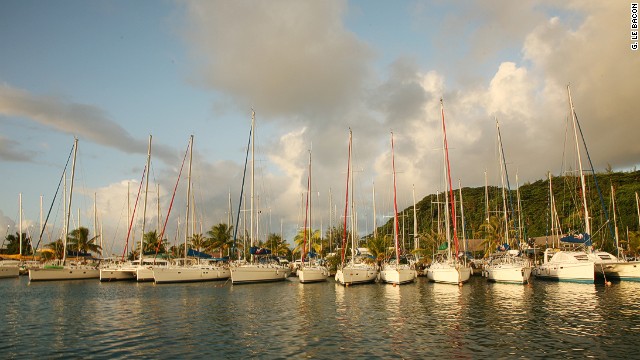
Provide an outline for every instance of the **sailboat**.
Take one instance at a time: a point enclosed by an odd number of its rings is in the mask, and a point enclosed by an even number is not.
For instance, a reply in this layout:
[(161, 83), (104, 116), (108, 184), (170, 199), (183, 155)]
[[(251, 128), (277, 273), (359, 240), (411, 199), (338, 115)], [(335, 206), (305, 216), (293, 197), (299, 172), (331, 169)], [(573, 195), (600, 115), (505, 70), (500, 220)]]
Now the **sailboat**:
[(250, 236), (251, 246), (250, 248), (251, 262), (236, 262), (232, 264), (230, 269), (232, 284), (254, 283), (282, 281), (288, 277), (291, 271), (289, 267), (281, 264), (278, 260), (271, 255), (271, 250), (263, 248), (257, 246), (254, 236), (254, 211), (254, 178), (255, 162), (254, 158), (255, 148), (255, 112), (252, 110), (251, 137), (251, 191), (250, 200), (251, 204), (250, 209)]
[[(218, 280), (224, 280), (230, 278), (230, 271), (228, 266), (222, 265), (217, 260), (201, 259), (190, 259), (186, 257), (177, 261), (173, 266), (153, 268), (153, 276), (156, 284), (167, 283), (190, 282), (194, 282)], [(189, 219), (191, 192), (191, 167), (193, 151), (193, 135), (191, 135), (189, 147), (190, 149), (190, 156), (188, 176), (187, 195), (187, 206), (185, 226), (185, 255), (188, 255), (187, 244), (189, 236)]]
[[(308, 178), (307, 187), (305, 217), (303, 230), (304, 232), (303, 247), (301, 253), (301, 262), (300, 267), (297, 271), (297, 275), (299, 279), (300, 283), (309, 283), (326, 281), (329, 274), (327, 267), (321, 264), (321, 263), (313, 249), (311, 242), (312, 240), (312, 232), (310, 220), (311, 208), (311, 151), (309, 151)], [(307, 222), (309, 221), (308, 233), (309, 245), (310, 251), (306, 252), (307, 246)]]
[(392, 169), (393, 179), (394, 201), (394, 233), (395, 259), (391, 259), (384, 264), (380, 272), (380, 281), (396, 285), (414, 282), (417, 277), (417, 272), (409, 263), (406, 257), (401, 257), (398, 237), (399, 229), (398, 214), (397, 201), (396, 174), (395, 170), (394, 149), (393, 132), (391, 132), (391, 149)]
[(149, 135), (147, 159), (138, 191), (133, 213), (130, 220), (127, 236), (127, 244), (132, 230), (135, 214), (143, 183), (146, 183), (143, 215), (142, 234), (140, 245), (140, 254), (138, 259), (124, 263), (124, 258), (127, 250), (126, 247), (123, 251), (121, 263), (116, 263), (105, 267), (100, 270), (100, 281), (105, 282), (124, 280), (149, 281), (153, 281), (153, 272), (152, 268), (155, 266), (168, 266), (168, 261), (164, 259), (157, 259), (149, 257), (144, 257), (143, 251), (144, 247), (144, 236), (146, 220), (146, 207), (150, 166), (152, 135)]
[[(587, 192), (583, 168), (582, 169), (581, 153), (578, 140), (578, 127), (569, 87), (567, 86), (569, 101), (571, 115), (578, 162), (582, 197), (582, 203), (584, 219), (584, 233), (568, 234), (559, 238), (559, 244), (564, 243), (570, 248), (566, 249), (548, 248), (544, 251), (543, 263), (534, 268), (534, 275), (539, 278), (549, 280), (588, 283), (593, 284), (595, 279), (594, 273), (595, 269), (594, 259), (592, 255), (591, 228), (586, 193)], [(556, 215), (551, 182), (551, 177), (549, 174), (550, 195), (552, 206), (552, 212), (551, 221), (559, 227), (559, 222)]]
[[(457, 234), (457, 228), (454, 193), (452, 188), (448, 150), (443, 102), (441, 98), (441, 108), (443, 139), (444, 172), (447, 180), (447, 189), (449, 193), (448, 198), (445, 194), (445, 215), (446, 250), (434, 259), (426, 271), (428, 279), (432, 282), (454, 284), (462, 284), (468, 281), (471, 275), (471, 269), (464, 256), (460, 256), (458, 239)], [(450, 215), (453, 223), (453, 248), (451, 242)]]
[(42, 268), (29, 269), (29, 277), (30, 281), (72, 280), (80, 279), (98, 279), (100, 274), (98, 267), (75, 262), (71, 262), (67, 263), (66, 257), (67, 253), (67, 248), (68, 232), (71, 209), (73, 189), (75, 173), (75, 168), (78, 145), (78, 139), (74, 138), (73, 158), (71, 180), (68, 203), (68, 207), (65, 205), (65, 220), (63, 238), (63, 257), (61, 264), (51, 265), (46, 265)]
[(515, 283), (523, 284), (528, 282), (531, 274), (532, 268), (530, 262), (519, 250), (511, 248), (509, 233), (509, 218), (507, 206), (507, 198), (505, 190), (505, 177), (508, 191), (510, 191), (506, 164), (498, 120), (496, 118), (496, 126), (498, 139), (502, 189), (504, 229), (504, 237), (505, 243), (497, 250), (502, 250), (493, 256), (485, 268), (484, 274), (486, 275), (488, 281), (496, 282)]
[[(619, 244), (619, 235), (617, 221), (615, 199), (615, 191), (613, 186), (611, 186), (611, 198), (613, 214), (613, 220), (615, 231), (614, 238), (616, 247), (618, 250), (618, 257), (605, 251), (595, 251), (589, 256), (594, 260), (595, 266), (595, 274), (597, 278), (602, 278), (606, 281), (611, 280), (640, 281), (640, 261), (627, 261)], [(638, 195), (636, 192), (636, 204), (638, 207)], [(640, 217), (640, 206), (638, 209)]]
[(347, 235), (347, 219), (349, 203), (349, 181), (350, 179), (353, 187), (353, 177), (351, 163), (352, 139), (352, 132), (349, 128), (348, 162), (344, 216), (342, 246), (341, 251), (341, 262), (335, 274), (335, 280), (343, 285), (374, 283), (378, 275), (378, 270), (376, 265), (365, 261), (357, 252), (355, 224), (355, 216), (353, 200), (353, 189), (351, 196), (351, 205), (352, 209), (351, 214), (351, 257), (348, 262), (346, 261)]
[[(0, 278), (4, 278), (19, 277), (20, 273), (22, 254), (22, 200), (22, 195), (20, 192), (19, 197), (19, 227), (18, 232), (19, 250), (19, 254), (15, 255), (11, 255), (11, 259), (6, 259), (0, 258)], [(8, 233), (8, 227), (7, 230)]]

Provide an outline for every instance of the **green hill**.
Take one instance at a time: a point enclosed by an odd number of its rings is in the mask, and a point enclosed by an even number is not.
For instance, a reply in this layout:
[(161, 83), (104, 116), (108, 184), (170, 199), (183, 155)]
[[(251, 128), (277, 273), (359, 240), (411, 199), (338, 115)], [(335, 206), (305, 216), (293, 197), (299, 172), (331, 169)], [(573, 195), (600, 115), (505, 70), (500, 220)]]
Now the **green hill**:
[[(640, 235), (635, 193), (640, 193), (640, 170), (629, 172), (609, 172), (586, 176), (588, 205), (590, 214), (593, 241), (595, 246), (610, 251), (614, 249), (614, 229), (611, 196), (611, 185), (615, 190), (616, 216), (621, 246), (628, 248), (627, 240), (630, 240), (632, 253), (637, 253), (640, 248)], [(519, 189), (520, 195), (521, 213), (523, 238), (544, 236), (550, 233), (550, 212), (549, 179), (523, 184)], [(562, 232), (584, 231), (580, 178), (576, 176), (552, 177), (554, 199)], [(464, 187), (462, 191), (464, 207), (466, 238), (484, 239), (488, 236), (480, 227), (486, 220), (485, 187), (470, 188)], [(443, 240), (437, 238), (438, 218), (438, 198), (435, 193), (425, 197), (417, 203), (417, 218), (420, 247), (426, 253)], [(489, 213), (496, 223), (503, 222), (503, 202), (501, 189), (493, 186), (487, 189), (489, 200)], [(513, 190), (506, 197), (512, 222), (510, 226), (512, 237), (517, 236), (516, 227), (518, 223), (517, 192)], [(402, 210), (400, 215), (406, 215), (404, 228), (407, 248), (413, 249), (413, 206)], [(393, 218), (378, 229), (378, 234), (392, 234)], [(462, 238), (459, 205), (459, 190), (455, 188), (459, 234)], [(439, 197), (440, 203), (444, 201), (442, 192)]]

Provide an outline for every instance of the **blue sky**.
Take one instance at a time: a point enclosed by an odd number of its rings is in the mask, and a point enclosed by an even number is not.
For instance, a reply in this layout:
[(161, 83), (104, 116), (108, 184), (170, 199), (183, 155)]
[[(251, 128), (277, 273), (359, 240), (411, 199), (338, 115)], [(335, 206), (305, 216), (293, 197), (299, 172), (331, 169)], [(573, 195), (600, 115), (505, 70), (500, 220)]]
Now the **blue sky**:
[[(439, 99), (444, 98), (453, 174), (465, 186), (482, 186), (486, 168), (491, 183), (498, 182), (494, 116), (499, 119), (511, 172), (519, 171), (521, 182), (543, 179), (547, 171), (558, 173), (563, 161), (564, 120), (567, 114), (566, 85), (571, 82), (573, 97), (597, 170), (609, 164), (618, 170), (636, 167), (640, 148), (634, 136), (638, 129), (633, 80), (640, 78), (640, 54), (629, 50), (627, 2), (489, 1), (342, 1), (308, 2), (284, 1), (93, 1), (3, 1), (0, 5), (0, 164), (2, 174), (0, 225), (14, 232), (18, 217), (18, 194), (22, 192), (25, 224), (37, 225), (41, 194), (48, 209), (75, 135), (79, 138), (78, 168), (73, 208), (81, 211), (82, 224), (90, 227), (95, 192), (108, 250), (121, 248), (126, 232), (126, 183), (136, 190), (146, 158), (148, 135), (153, 134), (151, 183), (161, 185), (161, 210), (164, 219), (190, 134), (195, 135), (193, 179), (198, 226), (205, 229), (226, 219), (228, 193), (237, 207), (237, 203), (252, 106), (257, 116), (257, 177), (261, 208), (272, 217), (268, 227), (290, 239), (301, 222), (300, 197), (306, 186), (307, 149), (312, 148), (316, 202), (314, 226), (327, 228), (330, 188), (335, 206), (344, 196), (348, 127), (353, 128), (360, 233), (371, 231), (371, 191), (375, 181), (379, 218), (390, 211), (389, 130), (395, 133), (400, 209), (411, 205), (411, 188), (415, 183), (417, 199), (443, 188), (439, 151), (441, 142)], [(181, 180), (167, 235), (173, 241), (178, 216), (184, 218), (185, 179)]]

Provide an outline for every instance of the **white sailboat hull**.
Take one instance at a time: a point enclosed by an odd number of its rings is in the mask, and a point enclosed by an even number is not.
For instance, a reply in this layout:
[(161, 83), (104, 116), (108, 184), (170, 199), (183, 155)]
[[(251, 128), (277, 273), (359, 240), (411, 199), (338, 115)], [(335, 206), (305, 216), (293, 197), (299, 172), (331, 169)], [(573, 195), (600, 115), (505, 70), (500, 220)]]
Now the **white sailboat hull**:
[(447, 263), (433, 263), (426, 271), (427, 277), (430, 281), (439, 283), (458, 284), (463, 283), (468, 281), (471, 275), (471, 268), (460, 264), (455, 265)]
[(485, 274), (488, 281), (507, 283), (517, 283), (522, 284), (528, 282), (530, 278), (532, 270), (531, 266), (524, 266), (521, 264), (498, 264), (486, 266)]
[(300, 283), (309, 283), (326, 281), (329, 275), (329, 271), (326, 267), (318, 266), (314, 266), (310, 267), (305, 267), (298, 269), (297, 274), (299, 278)]
[(417, 277), (417, 271), (407, 266), (402, 267), (398, 267), (391, 265), (386, 265), (380, 273), (380, 280), (383, 282), (393, 284), (403, 284), (410, 283), (415, 281)]
[(283, 281), (290, 275), (290, 268), (276, 265), (246, 264), (230, 268), (232, 284), (254, 283), (267, 282)]
[(230, 271), (228, 267), (216, 266), (210, 267), (177, 267), (157, 268), (153, 269), (153, 275), (156, 284), (167, 283), (194, 282), (208, 281), (225, 280), (230, 277)]
[(335, 276), (335, 280), (344, 285), (349, 285), (371, 283), (375, 282), (378, 275), (378, 270), (373, 266), (362, 264), (358, 265), (350, 265), (346, 266), (342, 269), (338, 269)]
[(154, 276), (154, 268), (150, 266), (148, 267), (140, 267), (136, 269), (136, 281), (139, 282), (150, 282), (155, 281)]
[(68, 267), (66, 266), (62, 268), (49, 268), (29, 269), (29, 277), (30, 281), (45, 281), (68, 280), (97, 279), (100, 277), (100, 273), (99, 269), (87, 267)]
[(546, 249), (544, 256), (545, 261), (534, 269), (534, 276), (547, 280), (586, 283), (593, 284), (595, 279), (595, 265), (594, 261), (589, 259), (590, 255), (585, 252), (579, 251), (561, 251)]
[(0, 265), (0, 278), (7, 278), (18, 277), (19, 275), (19, 266), (17, 265), (3, 265), (5, 266)]
[(603, 268), (606, 278), (610, 279), (626, 281), (640, 281), (640, 261), (632, 261), (630, 262), (621, 262), (598, 265), (596, 266), (597, 270), (601, 271), (601, 267)]
[(106, 268), (100, 270), (100, 281), (104, 282), (107, 281), (117, 281), (136, 280), (136, 268)]
[(594, 272), (594, 262), (584, 262), (582, 263), (548, 263), (539, 265), (535, 270), (534, 275), (538, 278), (547, 280), (560, 281), (584, 283), (589, 283), (593, 284), (595, 279)]

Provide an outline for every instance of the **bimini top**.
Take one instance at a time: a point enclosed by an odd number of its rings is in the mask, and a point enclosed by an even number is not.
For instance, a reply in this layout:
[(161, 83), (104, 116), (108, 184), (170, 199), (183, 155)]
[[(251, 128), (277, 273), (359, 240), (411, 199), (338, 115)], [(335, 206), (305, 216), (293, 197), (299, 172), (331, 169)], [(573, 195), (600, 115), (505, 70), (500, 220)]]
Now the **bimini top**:
[(575, 244), (582, 244), (586, 246), (591, 246), (592, 244), (590, 235), (586, 233), (580, 233), (576, 234), (570, 234), (561, 238), (560, 241), (563, 242)]

